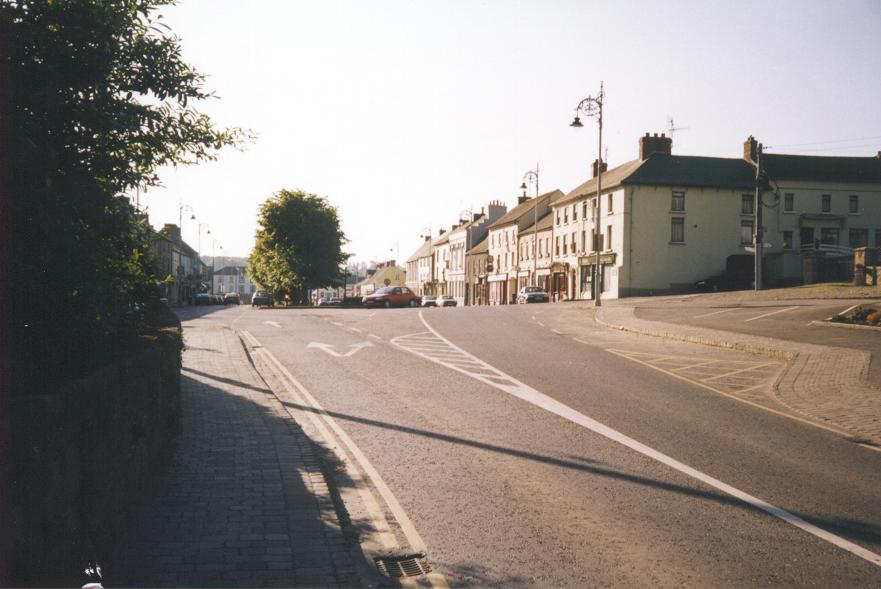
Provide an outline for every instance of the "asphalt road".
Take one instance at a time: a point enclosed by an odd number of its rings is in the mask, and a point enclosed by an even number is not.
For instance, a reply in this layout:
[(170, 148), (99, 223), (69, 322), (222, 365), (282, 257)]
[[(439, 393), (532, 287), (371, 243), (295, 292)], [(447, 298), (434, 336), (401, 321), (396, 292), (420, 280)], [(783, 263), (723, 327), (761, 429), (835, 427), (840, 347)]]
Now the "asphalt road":
[(453, 586), (765, 586), (878, 587), (881, 577), (881, 453), (745, 402), (772, 381), (779, 367), (760, 357), (604, 330), (565, 306), (536, 305), (487, 308), (362, 310), (358, 309), (268, 310), (234, 307), (210, 313), (211, 319), (251, 333), (317, 398), (376, 468), (426, 542), (432, 566)]
[[(631, 299), (627, 302), (636, 306), (636, 316), (645, 319), (678, 323), (764, 336), (793, 341), (866, 350), (872, 353), (873, 358), (881, 358), (881, 330), (857, 329), (827, 325), (825, 320), (858, 304), (865, 304), (874, 302), (866, 299), (847, 301), (813, 300), (786, 300), (743, 303), (725, 300), (721, 297), (694, 297), (655, 299)], [(877, 386), (881, 386), (881, 362), (872, 360), (868, 380)]]

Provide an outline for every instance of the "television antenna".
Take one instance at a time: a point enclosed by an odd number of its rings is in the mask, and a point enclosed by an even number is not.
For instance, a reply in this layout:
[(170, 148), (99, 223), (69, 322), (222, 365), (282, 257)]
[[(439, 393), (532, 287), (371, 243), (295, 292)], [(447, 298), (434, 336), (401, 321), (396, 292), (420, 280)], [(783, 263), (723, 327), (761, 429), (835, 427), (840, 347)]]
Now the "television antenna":
[(667, 128), (670, 138), (672, 139), (674, 134), (676, 131), (685, 130), (689, 129), (689, 127), (677, 127), (675, 126), (673, 117), (667, 117)]

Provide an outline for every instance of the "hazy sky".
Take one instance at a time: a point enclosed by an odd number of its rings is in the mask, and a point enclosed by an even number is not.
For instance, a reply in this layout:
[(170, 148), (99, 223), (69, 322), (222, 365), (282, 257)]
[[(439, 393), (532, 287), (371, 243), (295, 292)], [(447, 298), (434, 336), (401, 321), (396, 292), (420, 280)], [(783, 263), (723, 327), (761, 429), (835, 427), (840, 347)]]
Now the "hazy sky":
[(182, 40), (184, 57), (209, 77), (207, 84), (220, 98), (198, 106), (219, 124), (251, 128), (259, 137), (245, 152), (226, 150), (217, 162), (161, 171), (164, 186), (140, 195), (154, 225), (178, 221), (179, 201), (192, 207), (199, 221), (184, 220), (183, 237), (196, 248), (198, 221), (209, 224), (211, 235), (202, 230), (201, 253), (224, 255), (247, 255), (252, 247), (259, 205), (281, 188), (300, 189), (327, 197), (338, 210), (356, 260), (406, 258), (419, 246), (421, 233), (454, 224), (462, 211), (499, 199), (514, 204), (525, 172), (540, 164), (540, 191), (568, 191), (584, 181), (597, 154), (597, 126), (591, 118), (582, 129), (569, 128), (577, 102), (606, 85), (604, 138), (610, 168), (637, 157), (638, 137), (646, 132), (666, 132), (670, 116), (675, 122), (673, 154), (741, 157), (743, 140), (751, 133), (776, 152), (869, 156), (881, 150), (881, 0), (833, 2), (739, 2), (439, 1), (383, 2), (184, 0), (165, 11), (164, 20)]

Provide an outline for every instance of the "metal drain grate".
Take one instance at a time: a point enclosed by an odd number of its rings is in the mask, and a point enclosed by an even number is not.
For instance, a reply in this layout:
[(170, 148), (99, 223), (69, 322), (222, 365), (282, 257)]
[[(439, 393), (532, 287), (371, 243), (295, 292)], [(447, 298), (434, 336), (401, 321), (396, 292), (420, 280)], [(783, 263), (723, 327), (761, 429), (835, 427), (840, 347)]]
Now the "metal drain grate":
[(392, 578), (411, 577), (423, 575), (428, 573), (432, 570), (427, 561), (427, 555), (423, 552), (418, 553), (395, 556), (376, 557), (374, 560), (377, 567), (382, 573)]

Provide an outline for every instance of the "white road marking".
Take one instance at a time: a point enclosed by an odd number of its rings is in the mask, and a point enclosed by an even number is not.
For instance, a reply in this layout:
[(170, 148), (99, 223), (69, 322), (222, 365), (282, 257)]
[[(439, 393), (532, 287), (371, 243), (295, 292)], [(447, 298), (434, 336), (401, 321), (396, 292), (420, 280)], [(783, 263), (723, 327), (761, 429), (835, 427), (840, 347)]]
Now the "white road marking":
[(442, 336), (429, 325), (420, 310), (420, 320), (430, 332), (462, 356), (473, 360), (493, 376), (477, 374), (440, 359), (411, 350), (399, 342), (410, 336), (395, 338), (392, 343), (404, 350), (471, 377), (592, 431), (648, 457), (784, 521), (816, 537), (881, 567), (881, 556), (852, 542), (816, 526), (791, 513), (736, 488), (681, 462), (611, 428), (540, 392), (499, 370), (460, 348)]
[(349, 345), (350, 350), (343, 354), (336, 352), (333, 345), (319, 342), (310, 342), (307, 346), (307, 348), (318, 348), (331, 355), (338, 358), (343, 357), (350, 357), (360, 350), (364, 348), (373, 346), (372, 342), (367, 341)]
[(359, 329), (355, 327), (351, 327), (350, 330), (353, 332), (357, 333), (361, 333), (363, 332)]
[(264, 321), (263, 323), (280, 329), (281, 327), (282, 326), (278, 323), (274, 321)]
[(739, 307), (731, 307), (733, 308), (728, 308), (718, 311), (708, 313), (692, 317), (695, 318), (702, 318), (716, 315), (732, 311), (738, 308)]
[[(345, 464), (351, 464), (348, 454), (340, 445), (341, 440), (360, 467), (361, 471), (370, 479), (399, 525), (403, 534), (414, 551), (427, 551), (425, 543), (395, 496), (367, 457), (308, 390), (264, 347), (248, 332), (241, 333), (253, 346), (252, 352), (263, 357), (277, 370), (286, 389), (300, 405), (311, 407), (312, 411), (304, 411), (326, 442), (339, 456)], [(373, 526), (385, 550), (397, 550), (399, 546), (384, 514), (364, 482), (360, 472), (347, 468), (349, 475), (355, 482), (373, 522)], [(425, 577), (431, 586), (440, 589), (449, 589), (446, 579), (438, 573), (431, 573)], [(336, 435), (328, 431), (328, 427), (333, 431)]]
[(767, 366), (772, 366), (776, 364), (772, 362), (766, 363), (758, 364), (741, 369), (732, 371), (715, 376), (704, 379), (703, 378), (703, 382), (710, 382), (714, 380), (720, 379), (727, 378), (736, 374), (750, 371)]
[(744, 320), (744, 322), (748, 322), (756, 320), (791, 310), (799, 308), (799, 306), (794, 306), (787, 308), (778, 310)]
[(382, 339), (381, 337), (374, 334), (368, 334), (368, 337), (372, 338), (376, 340), (380, 340)]

